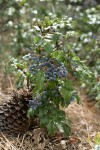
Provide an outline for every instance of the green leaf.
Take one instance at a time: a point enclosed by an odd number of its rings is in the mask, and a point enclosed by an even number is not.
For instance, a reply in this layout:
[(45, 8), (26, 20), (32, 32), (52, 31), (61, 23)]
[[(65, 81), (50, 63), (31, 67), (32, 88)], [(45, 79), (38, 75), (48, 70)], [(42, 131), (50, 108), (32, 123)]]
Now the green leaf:
[(28, 0), (20, 0), (20, 4), (23, 6), (27, 1)]
[(64, 131), (64, 135), (68, 137), (68, 135), (69, 137), (71, 133), (71, 129), (70, 126), (66, 123), (62, 123), (62, 127)]
[(58, 129), (62, 134), (63, 132), (66, 137), (70, 136), (71, 132), (70, 124), (68, 120), (67, 122), (67, 118), (66, 120), (59, 122), (61, 123), (56, 123), (56, 125)]
[(64, 100), (69, 100), (71, 98), (71, 94), (72, 95), (70, 90), (68, 90), (64, 87), (63, 86), (60, 90), (61, 95), (63, 96)]
[(53, 121), (54, 120), (50, 120), (46, 127), (47, 127), (48, 131), (48, 133), (52, 135), (53, 134), (54, 134), (56, 127), (56, 126)]
[(39, 91), (43, 89), (44, 85), (45, 77), (44, 72), (40, 71), (38, 71), (36, 75), (36, 85), (34, 89), (33, 88), (33, 93), (37, 93)]
[(59, 36), (62, 34), (57, 34), (57, 33), (53, 35), (52, 38), (53, 42), (57, 42), (59, 40)]
[(64, 87), (68, 90), (72, 91), (73, 90), (73, 86), (71, 80), (66, 80), (65, 78), (64, 83)]
[(35, 111), (34, 113), (34, 109), (30, 108), (28, 111), (27, 116), (29, 119), (34, 117)]
[(61, 133), (65, 133), (64, 132), (62, 125), (60, 123), (56, 123), (56, 125), (58, 129)]
[(77, 56), (76, 56), (72, 58), (74, 59), (72, 60), (76, 61), (80, 61), (80, 58)]
[(73, 88), (72, 84), (70, 80), (64, 80), (60, 88), (60, 92), (63, 97), (65, 101), (68, 100), (70, 100), (71, 96), (72, 96), (72, 92)]
[(44, 116), (48, 113), (48, 109), (46, 108), (42, 108), (44, 109), (39, 109), (39, 117), (43, 117)]
[(50, 90), (54, 89), (56, 86), (56, 82), (53, 81), (52, 83), (51, 81), (47, 83)]
[(52, 58), (56, 58), (58, 61), (62, 61), (62, 63), (65, 59), (64, 54), (63, 56), (63, 51), (61, 50), (57, 50), (51, 53), (52, 57)]
[(49, 120), (49, 119), (46, 115), (44, 118), (43, 116), (40, 120), (41, 127), (42, 126), (46, 126), (48, 124)]
[(44, 49), (47, 53), (49, 56), (51, 54), (53, 50), (52, 47), (51, 43), (47, 42), (46, 42), (44, 46)]

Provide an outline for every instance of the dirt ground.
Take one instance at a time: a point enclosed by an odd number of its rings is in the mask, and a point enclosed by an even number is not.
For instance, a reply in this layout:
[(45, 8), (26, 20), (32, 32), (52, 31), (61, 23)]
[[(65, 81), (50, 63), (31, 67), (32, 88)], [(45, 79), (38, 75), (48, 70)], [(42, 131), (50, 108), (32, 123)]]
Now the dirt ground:
[[(68, 114), (69, 117), (72, 122), (72, 126), (73, 132), (78, 138), (79, 136), (79, 138), (81, 142), (79, 145), (79, 150), (94, 150), (95, 144), (94, 139), (96, 135), (96, 134), (100, 132), (100, 110), (97, 109), (96, 104), (95, 104), (92, 102), (87, 102), (86, 97), (82, 95), (81, 98), (81, 104), (79, 105), (75, 102), (70, 105), (69, 105), (68, 109), (65, 110)], [(99, 148), (100, 150), (100, 147)]]
[[(89, 102), (84, 94), (81, 94), (84, 92), (80, 92), (80, 98), (81, 96), (80, 104), (75, 103), (77, 102), (72, 102), (65, 110), (66, 113), (71, 121), (72, 127), (72, 135), (67, 140), (67, 144), (72, 146), (68, 147), (70, 148), (65, 148), (65, 139), (60, 141), (61, 148), (59, 149), (66, 150), (94, 150), (95, 145), (96, 145), (94, 141), (95, 136), (100, 132), (100, 110), (99, 110), (94, 102)], [(56, 147), (54, 148), (51, 143), (51, 149), (48, 147), (45, 149), (44, 149), (46, 141), (46, 138), (44, 144), (42, 141), (42, 145), (39, 144), (37, 148), (34, 148), (33, 146), (32, 139), (34, 136), (32, 132), (28, 132), (22, 137), (12, 137), (8, 135), (3, 135), (5, 134), (1, 133), (0, 138), (0, 150), (43, 150), (41, 149), (45, 150), (58, 150), (58, 148)], [(7, 95), (0, 89), (0, 101)], [(36, 135), (36, 139), (38, 136), (39, 135)], [(96, 150), (100, 150), (100, 148)], [(1, 88), (1, 84), (0, 86)], [(41, 130), (40, 128), (39, 130)], [(77, 148), (76, 146), (77, 144)]]

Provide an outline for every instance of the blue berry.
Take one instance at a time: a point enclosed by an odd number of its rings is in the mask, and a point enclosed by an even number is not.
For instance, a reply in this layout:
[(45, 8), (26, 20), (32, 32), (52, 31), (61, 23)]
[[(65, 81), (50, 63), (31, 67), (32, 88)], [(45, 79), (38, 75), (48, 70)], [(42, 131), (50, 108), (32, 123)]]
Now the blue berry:
[(75, 99), (76, 98), (72, 97), (70, 98), (70, 102), (74, 101)]
[(47, 94), (47, 91), (43, 91), (42, 93), (43, 95)]
[(33, 108), (35, 110), (40, 106), (42, 105), (42, 102), (36, 98), (33, 100), (29, 100), (30, 109), (31, 108)]
[(29, 100), (29, 105), (33, 105), (34, 104), (34, 100)]

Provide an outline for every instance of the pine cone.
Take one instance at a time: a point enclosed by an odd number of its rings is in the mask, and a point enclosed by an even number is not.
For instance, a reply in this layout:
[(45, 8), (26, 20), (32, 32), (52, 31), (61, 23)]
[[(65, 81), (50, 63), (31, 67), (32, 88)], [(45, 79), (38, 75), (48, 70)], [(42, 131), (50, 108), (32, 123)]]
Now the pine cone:
[(27, 116), (27, 111), (29, 107), (29, 99), (32, 99), (32, 94), (29, 92), (25, 91), (21, 91), (19, 92), (13, 92), (11, 97), (10, 100), (6, 100), (3, 104), (0, 105), (0, 131), (1, 131), (8, 134), (17, 134), (21, 133), (20, 134), (24, 133), (29, 129), (30, 123), (30, 122)]

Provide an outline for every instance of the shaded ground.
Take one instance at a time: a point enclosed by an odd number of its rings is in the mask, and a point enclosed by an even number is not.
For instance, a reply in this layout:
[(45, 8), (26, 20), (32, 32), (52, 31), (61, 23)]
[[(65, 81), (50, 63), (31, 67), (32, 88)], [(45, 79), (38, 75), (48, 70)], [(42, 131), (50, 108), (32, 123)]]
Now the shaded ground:
[[(46, 139), (44, 134), (46, 133), (41, 129), (39, 128), (35, 130), (30, 132), (30, 131), (26, 133), (23, 137), (17, 137), (17, 138), (2, 134), (0, 136), (0, 150), (43, 150), (41, 149), (46, 150), (94, 150), (95, 145), (94, 140), (94, 138), (99, 131), (100, 133), (100, 111), (93, 102), (87, 102), (87, 100), (86, 96), (83, 95), (85, 94), (80, 94), (81, 96), (81, 103), (79, 106), (76, 102), (72, 102), (69, 106), (69, 107), (65, 109), (65, 111), (72, 123), (72, 136), (67, 139), (61, 139), (60, 136), (55, 137), (57, 138)], [(0, 100), (6, 96), (0, 89)], [(40, 139), (41, 136), (42, 142)]]

